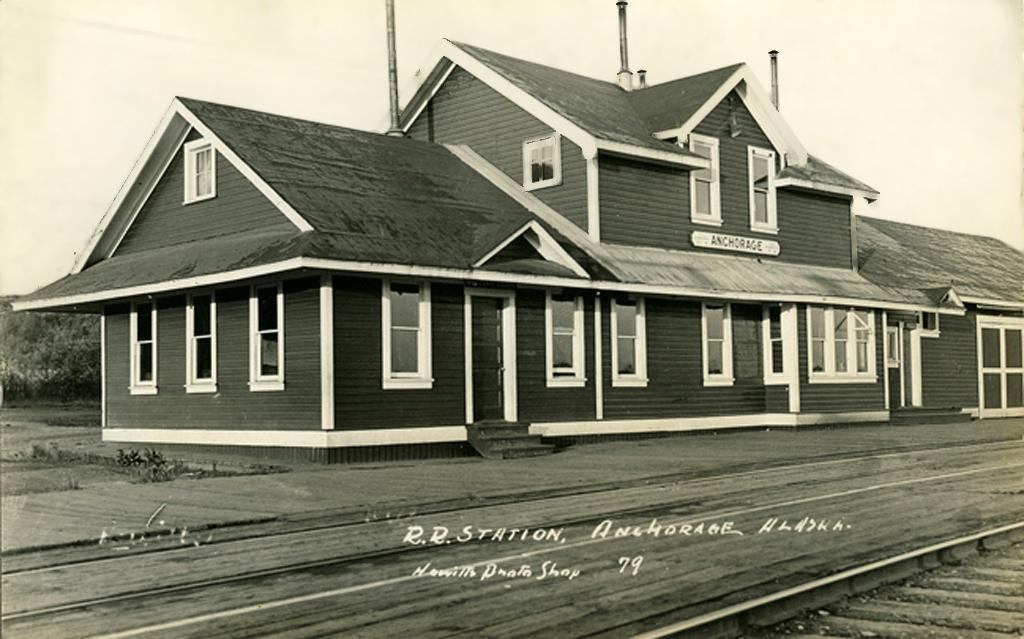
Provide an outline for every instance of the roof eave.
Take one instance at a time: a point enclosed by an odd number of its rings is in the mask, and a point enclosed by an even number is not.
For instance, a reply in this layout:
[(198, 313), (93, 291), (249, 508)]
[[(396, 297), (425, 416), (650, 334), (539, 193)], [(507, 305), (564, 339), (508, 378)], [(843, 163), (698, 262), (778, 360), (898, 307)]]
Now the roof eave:
[(880, 193), (873, 190), (865, 190), (795, 177), (784, 177), (775, 180), (775, 186), (779, 188), (786, 187), (794, 187), (842, 195), (846, 195), (855, 198), (863, 198), (872, 203), (880, 198)]

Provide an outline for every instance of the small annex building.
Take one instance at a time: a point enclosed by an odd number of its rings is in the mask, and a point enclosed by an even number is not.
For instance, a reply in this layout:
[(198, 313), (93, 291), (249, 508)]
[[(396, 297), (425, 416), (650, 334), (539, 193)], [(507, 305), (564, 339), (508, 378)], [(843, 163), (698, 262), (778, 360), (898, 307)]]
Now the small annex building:
[(878, 192), (808, 152), (744, 63), (656, 85), (628, 88), (447, 40), (435, 65), (402, 112), (400, 138), (177, 97), (71, 273), (16, 302), (15, 309), (95, 313), (103, 323), (103, 439), (142, 445), (174, 444), (230, 446), (330, 460), (466, 453), (489, 425), (527, 455), (553, 440), (705, 429), (875, 422), (916, 415), (983, 418), (1024, 415), (1024, 256), (1002, 241), (853, 215), (854, 202), (879, 198)]

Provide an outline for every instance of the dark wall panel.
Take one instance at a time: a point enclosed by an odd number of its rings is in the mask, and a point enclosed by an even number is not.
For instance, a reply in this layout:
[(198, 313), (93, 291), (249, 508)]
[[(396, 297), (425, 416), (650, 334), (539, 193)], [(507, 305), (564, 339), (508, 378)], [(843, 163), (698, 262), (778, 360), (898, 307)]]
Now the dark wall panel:
[(334, 327), (336, 429), (390, 428), (459, 425), (465, 423), (464, 348), (463, 334), (464, 314), (463, 290), (460, 285), (431, 283), (432, 319), (433, 388), (429, 389), (383, 389), (382, 385), (381, 284), (380, 279), (336, 277), (334, 281)]
[[(461, 68), (453, 71), (410, 128), (409, 137), (443, 143), (465, 144), (522, 185), (522, 142), (527, 139), (551, 133), (552, 129)], [(587, 229), (586, 163), (578, 146), (564, 137), (561, 141), (562, 184), (533, 191), (534, 195), (582, 228)]]
[(545, 291), (537, 289), (520, 289), (517, 293), (517, 375), (519, 416), (520, 420), (530, 422), (570, 421), (595, 419), (596, 411), (594, 368), (593, 296), (584, 295), (584, 345), (586, 386), (579, 388), (547, 388), (546, 380)]
[(977, 352), (975, 318), (973, 313), (963, 317), (943, 315), (940, 319), (940, 338), (921, 338), (922, 380), (922, 399), (924, 407), (956, 407), (961, 408), (978, 406), (977, 387)]
[(107, 364), (108, 426), (118, 428), (174, 428), (303, 430), (320, 429), (319, 298), (319, 279), (308, 278), (285, 282), (285, 391), (249, 392), (249, 340), (248, 288), (217, 290), (217, 372), (218, 392), (213, 394), (185, 393), (185, 297), (159, 298), (157, 326), (157, 383), (159, 391), (157, 395), (130, 395), (129, 390), (129, 316), (127, 307), (109, 307), (107, 313)]
[(801, 413), (825, 413), (885, 410), (884, 392), (885, 364), (882, 353), (884, 334), (880, 313), (875, 312), (875, 353), (877, 380), (873, 383), (818, 383), (812, 384), (808, 383), (807, 322), (806, 306), (800, 305), (798, 316), (801, 409)]
[(605, 419), (616, 420), (686, 417), (757, 413), (765, 411), (765, 395), (760, 361), (759, 330), (760, 306), (733, 305), (734, 363), (735, 385), (730, 387), (704, 387), (702, 370), (701, 307), (698, 302), (647, 297), (646, 305), (648, 388), (613, 387), (611, 379), (610, 298), (606, 296), (602, 299)]
[(219, 153), (216, 159), (216, 197), (184, 206), (184, 150), (180, 149), (158, 183), (115, 253), (121, 255), (180, 244), (185, 242), (257, 230), (295, 230), (294, 225)]

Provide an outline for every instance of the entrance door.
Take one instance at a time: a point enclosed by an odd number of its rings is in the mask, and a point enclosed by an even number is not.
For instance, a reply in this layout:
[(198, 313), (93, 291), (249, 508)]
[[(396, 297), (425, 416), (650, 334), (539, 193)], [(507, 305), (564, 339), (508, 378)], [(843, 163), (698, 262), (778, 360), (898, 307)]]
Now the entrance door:
[(493, 419), (499, 420), (504, 418), (504, 395), (503, 391), (504, 377), (502, 314), (504, 300), (500, 298), (481, 296), (473, 296), (472, 301), (472, 384), (473, 421)]
[(894, 409), (906, 406), (903, 377), (903, 338), (902, 324), (886, 327), (886, 382), (889, 388), (890, 407)]
[(1024, 329), (1006, 326), (988, 325), (980, 322), (980, 366), (981, 386), (980, 409), (981, 417), (996, 417), (1024, 415), (1024, 352), (1022, 344), (1024, 336)]

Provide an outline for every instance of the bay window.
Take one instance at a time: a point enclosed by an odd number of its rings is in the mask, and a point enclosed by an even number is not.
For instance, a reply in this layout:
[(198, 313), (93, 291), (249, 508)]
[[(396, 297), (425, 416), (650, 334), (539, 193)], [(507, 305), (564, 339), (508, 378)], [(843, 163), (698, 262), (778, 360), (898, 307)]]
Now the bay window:
[(212, 294), (189, 295), (186, 312), (186, 393), (216, 392), (216, 305)]
[(729, 386), (733, 384), (731, 308), (727, 303), (718, 304), (704, 303), (702, 309), (703, 377), (705, 386)]
[(433, 380), (431, 371), (430, 300), (429, 284), (394, 282), (384, 280), (382, 292), (382, 385), (384, 389), (412, 388), (431, 388)]
[(157, 312), (155, 302), (133, 303), (130, 318), (130, 394), (157, 394)]
[(546, 296), (545, 318), (546, 330), (546, 355), (547, 387), (567, 386), (584, 386), (584, 325), (583, 300), (581, 296), (553, 294), (549, 291)]
[(250, 376), (249, 387), (251, 391), (278, 391), (284, 389), (284, 302), (283, 287), (281, 283), (274, 285), (252, 287), (250, 297)]
[(874, 312), (843, 308), (812, 307), (807, 310), (808, 326), (809, 381), (813, 383), (842, 382), (875, 382), (875, 357)]
[(644, 308), (644, 300), (640, 298), (636, 300), (611, 300), (612, 386), (638, 386), (643, 387), (647, 385), (646, 346)]

